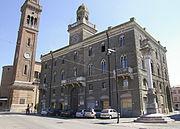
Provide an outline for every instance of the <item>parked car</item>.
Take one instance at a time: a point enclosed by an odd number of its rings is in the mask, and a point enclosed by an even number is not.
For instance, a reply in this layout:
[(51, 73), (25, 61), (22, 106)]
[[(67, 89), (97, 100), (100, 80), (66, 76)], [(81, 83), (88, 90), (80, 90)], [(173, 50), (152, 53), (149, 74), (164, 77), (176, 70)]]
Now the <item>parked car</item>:
[(103, 118), (109, 118), (109, 119), (113, 118), (117, 118), (118, 114), (116, 110), (114, 109), (103, 109), (101, 112), (101, 113), (100, 117)]
[(85, 117), (92, 118), (96, 118), (96, 113), (94, 109), (89, 109), (85, 111)]
[(61, 113), (61, 117), (73, 117), (74, 118), (76, 114), (75, 113), (73, 110), (62, 110)]
[(61, 114), (61, 110), (59, 109), (52, 109), (54, 108), (50, 109), (48, 115), (53, 116), (57, 116)]
[(84, 117), (85, 113), (86, 110), (84, 109), (79, 109), (76, 113), (76, 117), (80, 118)]
[(49, 110), (50, 109), (46, 108), (41, 111), (41, 115), (48, 115), (49, 111)]

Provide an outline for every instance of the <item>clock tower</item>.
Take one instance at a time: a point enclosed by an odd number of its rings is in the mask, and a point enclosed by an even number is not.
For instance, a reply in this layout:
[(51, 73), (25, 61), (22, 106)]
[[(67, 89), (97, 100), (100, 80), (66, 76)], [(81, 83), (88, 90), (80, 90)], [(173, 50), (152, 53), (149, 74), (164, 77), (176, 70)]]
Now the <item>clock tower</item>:
[(9, 97), (10, 110), (13, 111), (19, 111), (19, 109), (27, 108), (27, 104), (33, 104), (34, 102), (33, 98), (35, 98), (33, 93), (36, 88), (37, 88), (34, 82), (35, 62), (36, 49), (39, 26), (40, 14), (43, 8), (39, 5), (40, 1), (41, 0), (26, 0), (22, 7), (21, 8), (21, 16), (18, 34), (14, 59), (13, 70), (12, 78), (12, 82), (9, 87), (9, 93), (10, 99)]
[(97, 32), (97, 28), (96, 25), (89, 22), (89, 12), (87, 7), (83, 4), (80, 6), (79, 7), (77, 11), (77, 21), (73, 24), (68, 25), (68, 31), (70, 34), (69, 44), (71, 45), (82, 41), (87, 38), (93, 35)]

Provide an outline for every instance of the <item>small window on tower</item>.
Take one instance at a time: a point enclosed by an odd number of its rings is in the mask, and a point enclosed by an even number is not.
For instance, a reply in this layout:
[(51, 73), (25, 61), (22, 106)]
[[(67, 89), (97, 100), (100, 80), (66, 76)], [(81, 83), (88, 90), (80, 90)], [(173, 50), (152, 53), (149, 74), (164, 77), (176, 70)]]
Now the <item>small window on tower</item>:
[(31, 17), (31, 25), (33, 25), (34, 19), (34, 17)]
[(27, 65), (25, 65), (24, 69), (24, 73), (26, 76), (27, 72)]
[(31, 23), (30, 22), (30, 16), (28, 14), (27, 19), (27, 24)]
[(30, 46), (31, 40), (32, 39), (28, 38), (28, 46)]
[(35, 28), (37, 25), (37, 18), (35, 18), (34, 23)]

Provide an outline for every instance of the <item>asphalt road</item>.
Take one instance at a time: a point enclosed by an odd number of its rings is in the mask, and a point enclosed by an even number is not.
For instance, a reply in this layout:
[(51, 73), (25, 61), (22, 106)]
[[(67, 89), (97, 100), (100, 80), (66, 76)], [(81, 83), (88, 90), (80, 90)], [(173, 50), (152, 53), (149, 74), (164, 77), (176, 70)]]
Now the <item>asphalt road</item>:
[(136, 118), (120, 118), (120, 123), (118, 124), (116, 123), (116, 119), (108, 120), (110, 119), (76, 119), (69, 119), (61, 118), (45, 117), (32, 115), (28, 115), (11, 113), (0, 113), (0, 129), (180, 129), (180, 121), (177, 121), (166, 124), (149, 124), (139, 123), (135, 123), (132, 121)]

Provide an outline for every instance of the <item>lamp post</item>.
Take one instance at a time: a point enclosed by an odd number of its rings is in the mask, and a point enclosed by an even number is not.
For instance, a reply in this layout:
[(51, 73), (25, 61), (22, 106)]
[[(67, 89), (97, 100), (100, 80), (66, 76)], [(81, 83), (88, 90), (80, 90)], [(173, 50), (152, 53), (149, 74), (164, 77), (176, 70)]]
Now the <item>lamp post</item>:
[(51, 93), (52, 81), (53, 67), (53, 59), (54, 61), (53, 56), (53, 52), (51, 50), (50, 53), (52, 58), (51, 65), (51, 73), (50, 80), (49, 93), (49, 109), (51, 106)]
[(108, 55), (111, 55), (109, 54), (114, 53), (114, 57), (115, 61), (114, 60), (115, 67), (114, 65), (115, 69), (115, 78), (116, 92), (116, 96), (117, 98), (116, 97), (117, 103), (117, 123), (119, 123), (119, 114), (120, 116), (119, 111), (119, 101), (118, 88), (118, 84), (117, 71), (117, 67), (116, 54), (116, 50), (114, 49), (108, 49)]
[[(111, 90), (110, 77), (110, 53), (109, 55), (107, 50), (108, 62), (108, 76), (109, 90), (109, 108), (111, 108)], [(107, 49), (109, 49), (109, 39), (108, 30), (106, 31), (107, 41)]]

